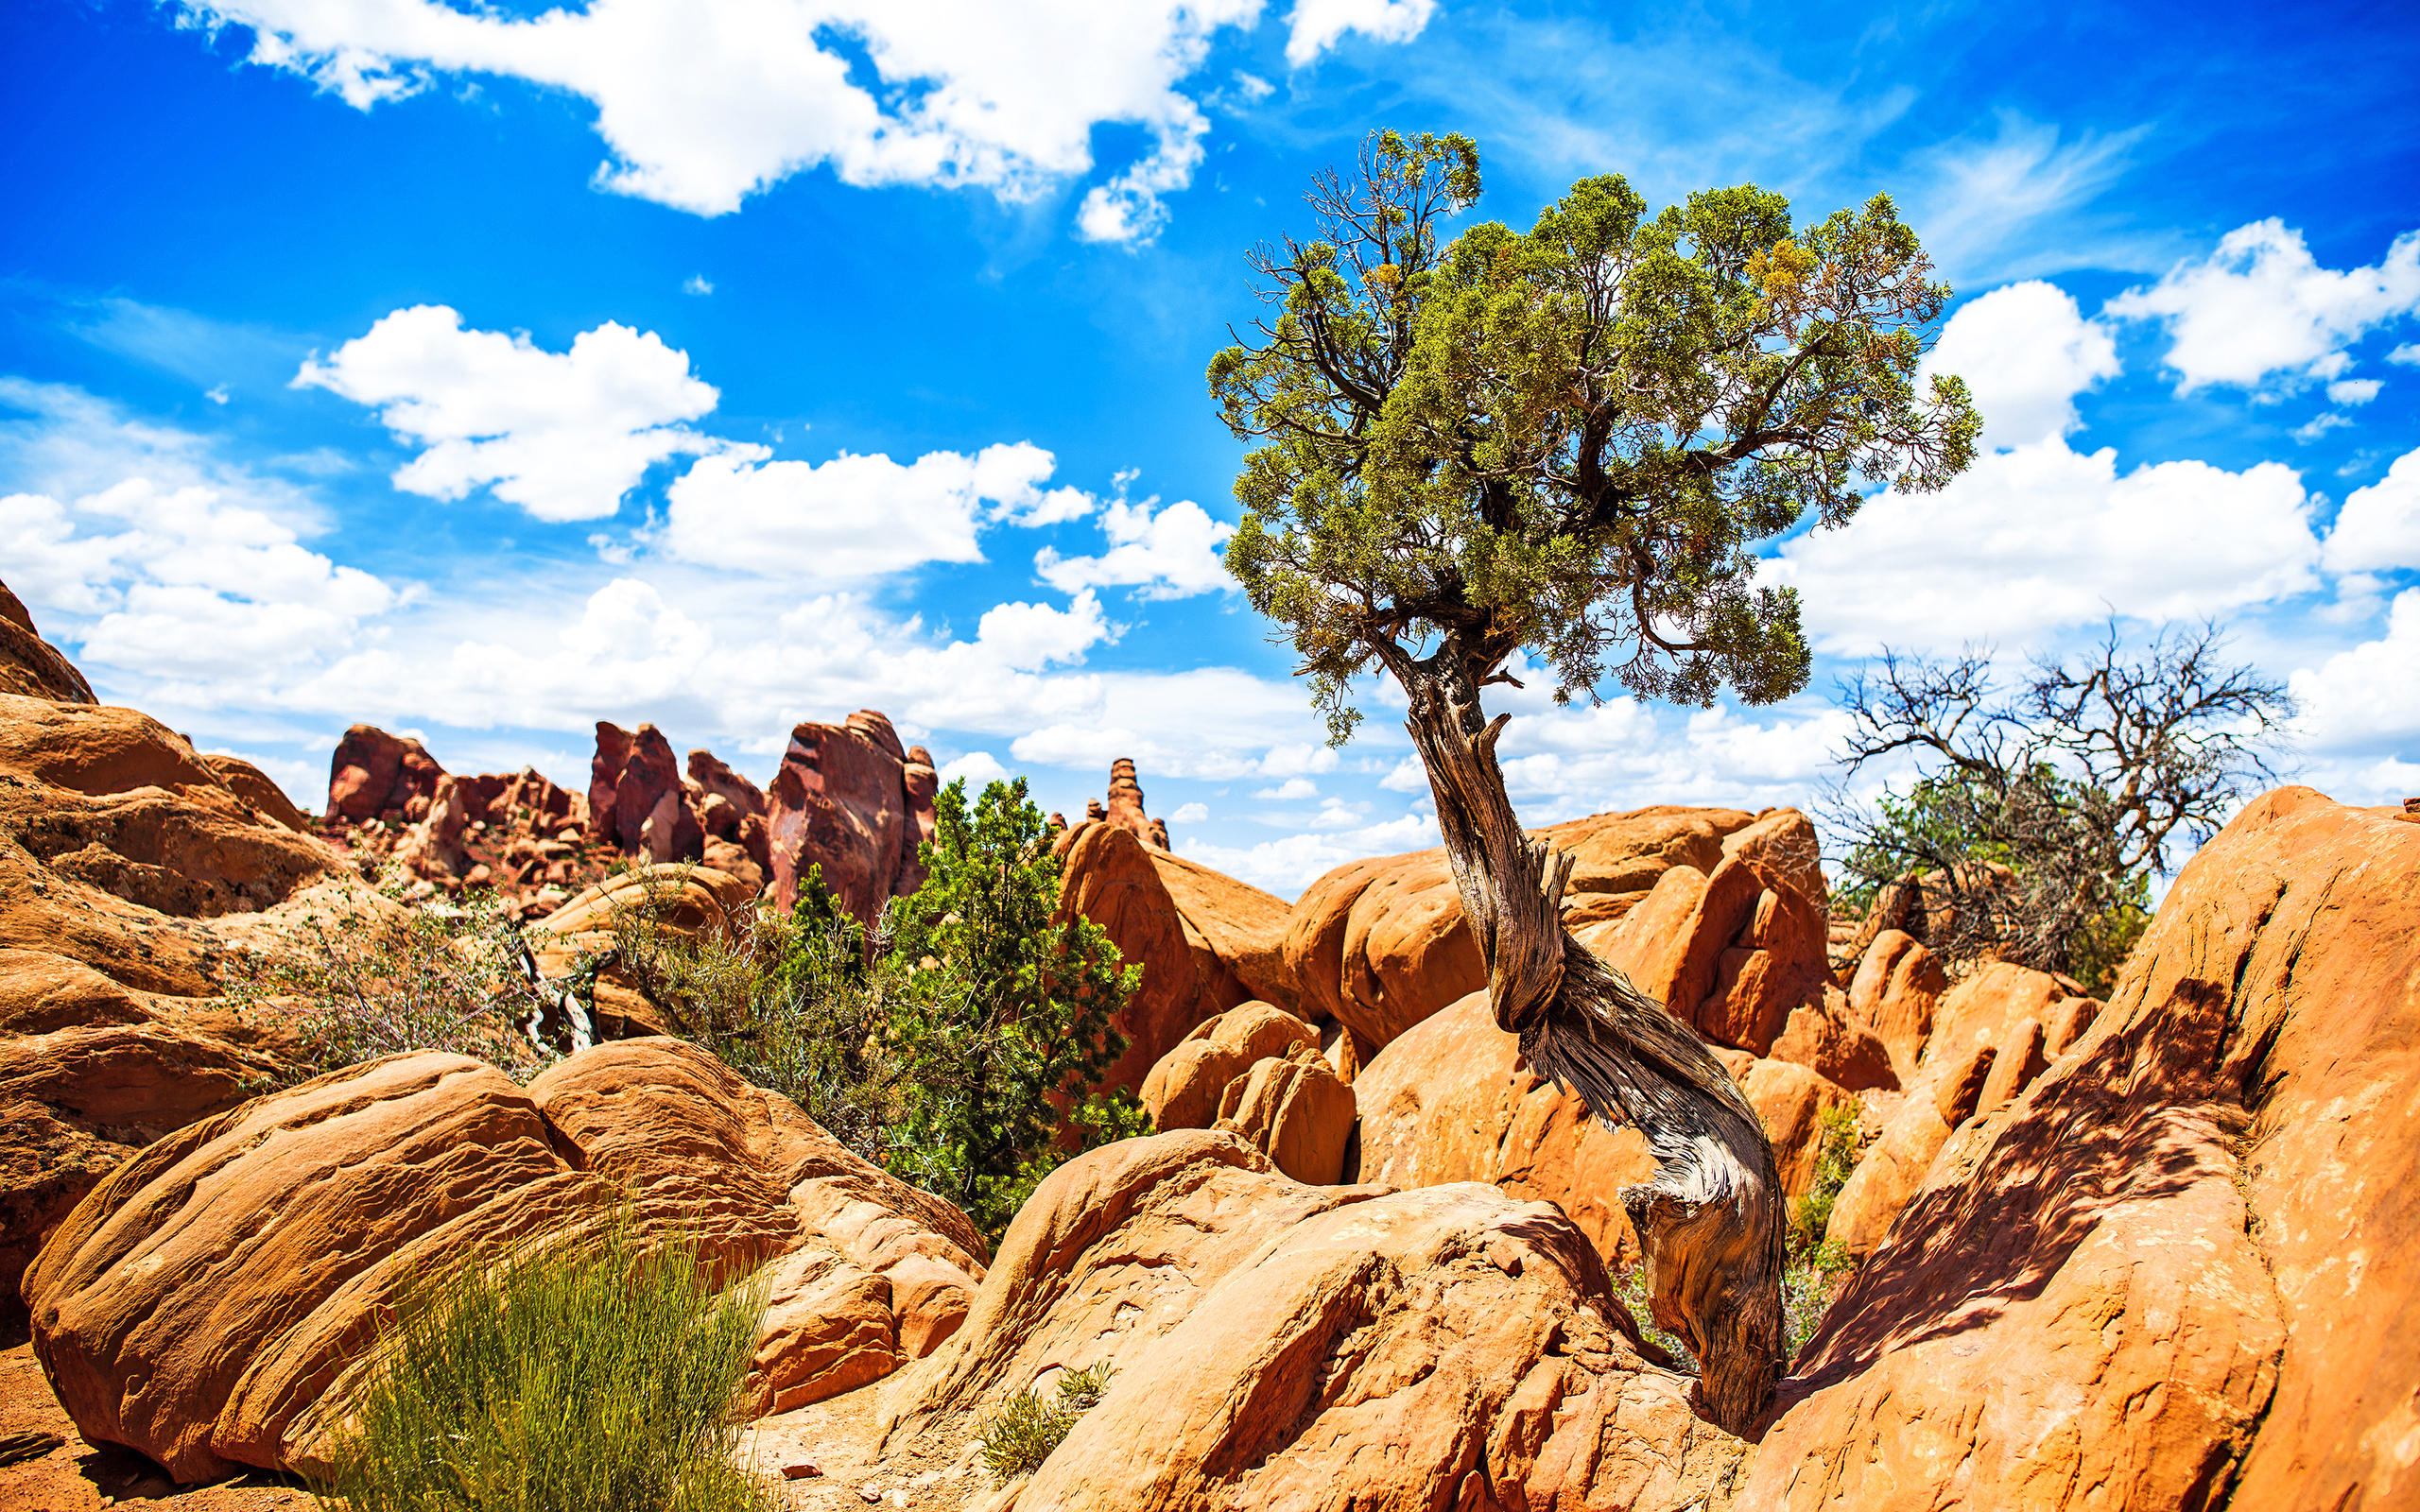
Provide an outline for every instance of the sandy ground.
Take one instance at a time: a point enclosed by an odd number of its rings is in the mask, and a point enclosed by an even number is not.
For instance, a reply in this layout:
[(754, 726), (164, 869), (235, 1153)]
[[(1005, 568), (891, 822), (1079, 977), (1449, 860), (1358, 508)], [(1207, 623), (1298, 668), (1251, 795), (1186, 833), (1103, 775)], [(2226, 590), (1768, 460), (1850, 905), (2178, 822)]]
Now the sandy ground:
[[(771, 1485), (780, 1503), (799, 1512), (831, 1512), (884, 1506), (954, 1512), (989, 1498), (993, 1488), (971, 1442), (914, 1445), (878, 1455), (873, 1443), (883, 1383), (751, 1425), (739, 1452)], [(27, 1342), (0, 1351), (0, 1435), (31, 1429), (56, 1434), (66, 1441), (44, 1456), (0, 1469), (0, 1508), (7, 1512), (93, 1512), (114, 1506), (173, 1508), (177, 1512), (304, 1512), (315, 1501), (301, 1480), (258, 1473), (203, 1487), (179, 1487), (156, 1464), (130, 1450), (88, 1447), (54, 1398)], [(790, 1481), (783, 1470), (811, 1463), (820, 1473)]]
[(114, 1506), (176, 1508), (178, 1512), (265, 1512), (268, 1509), (308, 1509), (314, 1501), (299, 1480), (255, 1474), (206, 1487), (180, 1488), (148, 1458), (123, 1449), (95, 1450), (86, 1445), (55, 1399), (28, 1343), (19, 1342), (0, 1353), (0, 1435), (32, 1428), (60, 1435), (66, 1442), (40, 1458), (0, 1469), (0, 1507), (9, 1512), (92, 1512)]

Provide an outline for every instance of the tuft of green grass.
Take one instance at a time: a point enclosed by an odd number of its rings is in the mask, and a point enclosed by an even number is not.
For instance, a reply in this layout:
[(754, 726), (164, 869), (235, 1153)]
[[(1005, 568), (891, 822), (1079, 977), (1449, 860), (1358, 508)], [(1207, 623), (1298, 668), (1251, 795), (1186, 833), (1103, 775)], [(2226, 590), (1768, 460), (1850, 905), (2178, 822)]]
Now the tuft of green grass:
[(320, 1508), (375, 1512), (772, 1512), (778, 1502), (734, 1460), (741, 1427), (733, 1407), (752, 1355), (765, 1304), (760, 1288), (747, 1284), (717, 1294), (713, 1264), (692, 1239), (649, 1240), (625, 1211), (584, 1238), (504, 1259), (473, 1259), (445, 1271), (408, 1297), (380, 1347), (384, 1359), (362, 1394), (353, 1424), (333, 1449), (334, 1480), (314, 1491)]
[(1055, 1400), (1046, 1402), (1029, 1388), (1015, 1394), (978, 1434), (982, 1460), (996, 1485), (1004, 1486), (1020, 1476), (1031, 1473), (1063, 1442), (1078, 1418), (1100, 1400), (1114, 1369), (1105, 1360), (1085, 1369), (1065, 1372), (1056, 1385)]

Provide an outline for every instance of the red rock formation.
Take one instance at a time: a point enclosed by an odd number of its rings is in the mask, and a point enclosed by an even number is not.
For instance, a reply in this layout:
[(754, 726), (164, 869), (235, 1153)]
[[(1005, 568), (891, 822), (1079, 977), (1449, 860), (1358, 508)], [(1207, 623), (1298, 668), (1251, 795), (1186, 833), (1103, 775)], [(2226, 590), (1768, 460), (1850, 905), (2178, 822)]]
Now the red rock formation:
[(1129, 1045), (1104, 1074), (1105, 1087), (1140, 1089), (1156, 1062), (1202, 1022), (1252, 997), (1228, 971), (1202, 971), (1185, 921), (1146, 847), (1126, 827), (1090, 821), (1060, 836), (1062, 870), (1059, 919), (1082, 916), (1100, 925), (1117, 946), (1124, 961), (1143, 966), (1143, 981), (1114, 1022)]
[(1847, 995), (1836, 988), (1825, 987), (1821, 1000), (1794, 1008), (1772, 1049), (1772, 1058), (1805, 1065), (1829, 1081), (1852, 1092), (1875, 1090), (1896, 1091), (1901, 1087), (1888, 1045), (1850, 1007)]
[(1945, 971), (1932, 953), (1905, 931), (1890, 928), (1877, 932), (1858, 961), (1847, 990), (1852, 1013), (1868, 1023), (1884, 1041), (1902, 1078), (1911, 1074), (1931, 1034), (1937, 1003), (1949, 985)]
[(643, 724), (631, 735), (623, 766), (615, 778), (614, 799), (614, 838), (624, 855), (645, 855), (657, 862), (696, 860), (701, 854), (703, 834), (686, 805), (678, 762), (668, 740), (653, 724)]
[(741, 816), (762, 816), (767, 811), (763, 792), (751, 781), (704, 749), (693, 749), (688, 754), (686, 764), (687, 777), (705, 796), (720, 796)]
[(1320, 1053), (1318, 1038), (1308, 1025), (1270, 1005), (1251, 1001), (1206, 1021), (1152, 1067), (1142, 1087), (1141, 1099), (1157, 1130), (1212, 1126), (1239, 1134), (1292, 1178), (1318, 1186), (1337, 1184), (1341, 1175), (1356, 1120), (1355, 1093)]
[(444, 771), (417, 740), (393, 735), (368, 724), (355, 724), (348, 730), (333, 755), (325, 817), (353, 824), (377, 819), (390, 824), (419, 821), (425, 816)]
[(824, 882), (847, 908), (871, 924), (895, 890), (908, 831), (904, 753), (886, 716), (861, 710), (841, 726), (804, 722), (795, 728), (768, 794), (769, 842), (776, 905), (788, 910), (811, 867), (821, 867)]
[(621, 846), (616, 798), (620, 780), (629, 759), (631, 735), (615, 725), (600, 720), (596, 725), (596, 749), (592, 762), (588, 795), (588, 832), (592, 843), (620, 851)]

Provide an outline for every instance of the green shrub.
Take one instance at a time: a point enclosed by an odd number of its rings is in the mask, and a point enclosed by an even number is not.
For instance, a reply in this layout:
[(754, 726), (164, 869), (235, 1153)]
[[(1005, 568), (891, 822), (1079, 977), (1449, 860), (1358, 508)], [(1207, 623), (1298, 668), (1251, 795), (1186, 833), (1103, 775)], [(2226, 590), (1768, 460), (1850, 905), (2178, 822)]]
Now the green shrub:
[(706, 1049), (752, 1083), (783, 1093), (853, 1151), (877, 1164), (889, 1164), (907, 1064), (893, 1049), (888, 1027), (887, 985), (862, 926), (838, 904), (812, 867), (790, 915), (758, 911), (730, 930), (691, 937), (664, 927), (661, 919), (675, 894), (667, 887), (643, 886), (636, 901), (618, 909), (614, 918), (617, 961), (681, 1035)]
[[(462, 901), (407, 908), (399, 919), (353, 913), (303, 916), (300, 935), (279, 949), (234, 955), (227, 989), (239, 1012), (280, 1020), (294, 1032), (298, 1080), (392, 1053), (445, 1050), (491, 1061), (519, 1080), (527, 1080), (556, 1058), (530, 1040), (525, 1028), (545, 1005), (523, 967), (526, 952), (518, 924), (506, 904), (483, 890)], [(393, 896), (403, 879), (396, 877), (386, 889)]]
[(1149, 1130), (1132, 1092), (1102, 1093), (1098, 1081), (1127, 1043), (1112, 1021), (1140, 981), (1140, 967), (1123, 966), (1108, 934), (1088, 919), (1056, 919), (1060, 872), (1041, 814), (1019, 781), (991, 783), (970, 810), (961, 782), (936, 795), (936, 837), (919, 851), (928, 877), (912, 898), (893, 900), (871, 931), (843, 910), (812, 869), (789, 916), (692, 940), (657, 924), (647, 894), (617, 917), (621, 962), (683, 1035), (715, 1054), (749, 1080), (787, 1095), (850, 1147), (907, 1180), (957, 1203), (994, 1243), (1040, 1179), (1075, 1152)]
[(1053, 1400), (1046, 1401), (1029, 1389), (1016, 1393), (978, 1433), (981, 1459), (996, 1484), (1003, 1486), (1020, 1476), (1033, 1472), (1065, 1437), (1080, 1416), (1098, 1403), (1105, 1392), (1114, 1368), (1104, 1360), (1086, 1369), (1063, 1373), (1057, 1384)]
[(912, 897), (893, 904), (890, 960), (896, 971), (889, 1032), (911, 1069), (891, 1170), (951, 1199), (996, 1240), (1040, 1177), (1073, 1152), (1138, 1126), (1131, 1106), (1101, 1107), (1098, 1083), (1127, 1044), (1113, 1019), (1140, 983), (1140, 966), (1122, 966), (1116, 946), (1100, 926), (1081, 916), (1059, 922), (1060, 866), (1041, 814), (1021, 779), (989, 784), (970, 811), (961, 779), (936, 795), (936, 837), (919, 851), (929, 876)]
[(777, 1503), (735, 1463), (735, 1396), (749, 1368), (765, 1305), (760, 1288), (746, 1285), (715, 1295), (712, 1265), (691, 1241), (650, 1244), (622, 1214), (587, 1238), (498, 1262), (473, 1260), (450, 1269), (409, 1297), (379, 1347), (384, 1357), (363, 1394), (350, 1433), (333, 1448), (334, 1481), (319, 1491), (320, 1505), (372, 1512), (769, 1512)]

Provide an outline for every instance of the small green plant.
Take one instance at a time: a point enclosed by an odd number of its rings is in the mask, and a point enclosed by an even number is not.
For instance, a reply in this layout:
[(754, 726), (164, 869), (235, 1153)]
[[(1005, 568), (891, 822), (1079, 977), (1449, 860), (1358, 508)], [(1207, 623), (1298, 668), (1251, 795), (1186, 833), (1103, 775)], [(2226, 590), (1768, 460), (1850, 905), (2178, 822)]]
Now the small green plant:
[(1082, 1370), (1066, 1371), (1058, 1381), (1052, 1400), (1046, 1401), (1030, 1388), (1018, 1393), (978, 1432), (982, 1463), (1000, 1486), (1035, 1470), (1066, 1436), (1079, 1418), (1101, 1400), (1114, 1369), (1105, 1360)]
[(693, 1241), (650, 1242), (623, 1212), (585, 1238), (503, 1260), (479, 1256), (454, 1266), (408, 1297), (379, 1347), (384, 1357), (360, 1398), (351, 1430), (332, 1448), (333, 1480), (316, 1492), (320, 1506), (361, 1512), (770, 1512), (775, 1500), (735, 1463), (735, 1397), (749, 1368), (765, 1307), (761, 1288), (745, 1285), (716, 1294), (714, 1265)]
[(1819, 1144), (1814, 1179), (1792, 1211), (1789, 1239), (1789, 1255), (1782, 1284), (1786, 1347), (1793, 1355), (1806, 1343), (1847, 1279), (1854, 1275), (1858, 1264), (1843, 1246), (1825, 1237), (1837, 1197), (1857, 1165), (1860, 1105), (1854, 1101), (1824, 1109), (1819, 1116)]
[(680, 1034), (711, 1052), (749, 1081), (786, 1095), (850, 1149), (878, 1165), (890, 1162), (908, 1064), (892, 1048), (880, 957), (863, 927), (833, 896), (812, 867), (792, 913), (755, 912), (725, 928), (687, 935), (665, 923), (678, 893), (649, 884), (614, 916), (616, 960)]
[(1819, 1115), (1819, 1147), (1813, 1181), (1796, 1205), (1791, 1217), (1789, 1242), (1792, 1253), (1811, 1248), (1823, 1241), (1839, 1194), (1855, 1169), (1858, 1153), (1857, 1145), (1861, 1105), (1853, 1101), (1824, 1109)]
[[(530, 1040), (524, 1028), (546, 1006), (522, 966), (526, 947), (509, 905), (482, 890), (462, 901), (406, 908), (400, 918), (382, 919), (360, 913), (303, 916), (299, 936), (281, 949), (234, 956), (227, 988), (239, 1012), (282, 1021), (295, 1035), (290, 1056), (303, 1078), (389, 1054), (412, 1051), (449, 1051), (487, 1059), (524, 1082), (556, 1058)], [(384, 889), (395, 893), (400, 877)]]

